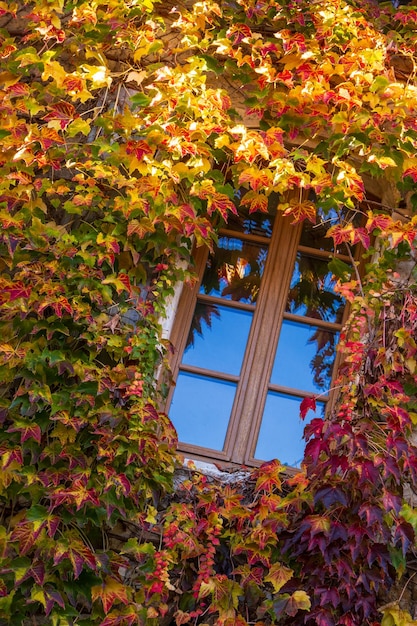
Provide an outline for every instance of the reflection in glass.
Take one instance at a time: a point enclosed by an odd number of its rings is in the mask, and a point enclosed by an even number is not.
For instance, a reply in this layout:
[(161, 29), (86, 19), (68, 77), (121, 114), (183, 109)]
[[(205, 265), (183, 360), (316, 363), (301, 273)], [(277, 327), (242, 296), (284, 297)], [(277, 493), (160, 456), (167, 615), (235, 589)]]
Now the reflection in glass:
[(305, 444), (302, 438), (305, 425), (314, 418), (324, 416), (325, 403), (317, 403), (316, 414), (309, 412), (306, 419), (302, 421), (299, 415), (302, 398), (269, 391), (267, 398), (254, 458), (261, 460), (268, 460), (276, 457), (284, 464), (295, 467), (299, 466), (303, 457)]
[(330, 386), (338, 336), (334, 331), (288, 320), (284, 320), (280, 336), (271, 378), (271, 384), (309, 391), (326, 391)]
[(257, 298), (264, 269), (267, 255), (267, 247), (233, 237), (221, 236), (213, 254), (209, 256), (201, 287), (200, 293), (246, 303), (255, 303)]
[[(191, 328), (183, 358), (183, 363), (220, 372), (239, 375), (252, 319), (252, 312), (199, 302), (196, 307)], [(203, 329), (203, 319), (205, 323)]]
[[(346, 207), (340, 210), (332, 209), (325, 211), (320, 207), (317, 208), (317, 224), (313, 224), (307, 220), (304, 221), (300, 241), (300, 245), (315, 248), (320, 250), (329, 251), (344, 255), (348, 254), (347, 244), (343, 243), (335, 248), (333, 238), (326, 236), (329, 229), (336, 224), (352, 222), (353, 226), (360, 226), (363, 216), (361, 212), (348, 210)], [(354, 246), (349, 246), (352, 253), (355, 251), (356, 245)]]
[(261, 236), (270, 238), (272, 233), (273, 217), (263, 213), (254, 213), (246, 216), (244, 211), (240, 211), (238, 215), (230, 215), (228, 219), (227, 229), (253, 235)]
[(299, 467), (303, 457), (305, 444), (302, 437), (305, 425), (314, 418), (324, 416), (325, 404), (317, 403), (316, 416), (312, 411), (307, 415), (307, 419), (302, 421), (300, 417), (300, 406), (302, 398), (287, 395), (270, 391), (267, 397), (255, 454), (255, 458), (264, 461), (277, 458), (283, 463), (295, 467)]
[(286, 307), (286, 311), (294, 314), (311, 317), (331, 322), (340, 323), (343, 315), (344, 301), (342, 297), (334, 291), (335, 282), (332, 277), (332, 273), (328, 268), (328, 261), (298, 252), (291, 283)]
[(178, 434), (179, 441), (219, 450), (223, 449), (227, 429), (236, 387), (234, 383), (212, 379), (186, 372), (180, 372), (169, 414)]
[(302, 232), (300, 240), (300, 245), (326, 251), (333, 252), (334, 248), (333, 239), (330, 237), (326, 237), (327, 231), (332, 225), (331, 221), (326, 223), (326, 218), (323, 218), (324, 222), (320, 222), (315, 225), (307, 220), (304, 221)]

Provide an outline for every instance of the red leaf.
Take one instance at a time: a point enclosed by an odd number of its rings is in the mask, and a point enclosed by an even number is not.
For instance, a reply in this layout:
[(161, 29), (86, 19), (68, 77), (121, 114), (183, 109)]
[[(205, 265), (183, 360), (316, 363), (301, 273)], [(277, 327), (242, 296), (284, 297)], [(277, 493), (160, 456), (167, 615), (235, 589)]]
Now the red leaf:
[(152, 155), (155, 149), (148, 145), (143, 139), (139, 141), (128, 141), (126, 144), (126, 154), (134, 154), (138, 160), (142, 160), (145, 155)]
[(6, 46), (1, 50), (0, 51), (0, 58), (4, 59), (5, 58), (6, 58), (15, 51), (17, 50), (17, 47), (12, 44), (10, 44)]
[(78, 578), (81, 573), (85, 564), (91, 569), (95, 571), (97, 570), (97, 562), (95, 557), (92, 551), (88, 547), (83, 545), (80, 542), (75, 549), (75, 547), (71, 547), (69, 551), (69, 557), (73, 566), (75, 578)]
[(316, 411), (316, 398), (317, 397), (314, 396), (310, 397), (305, 397), (302, 401), (300, 405), (300, 415), (301, 419), (305, 419), (307, 413), (310, 409), (314, 411)]
[(18, 281), (8, 285), (3, 283), (1, 290), (2, 292), (0, 295), (0, 303), (7, 301), (11, 301), (15, 300), (19, 298), (28, 298), (30, 295), (32, 290), (31, 287), (25, 286), (22, 281)]
[(278, 460), (273, 460), (263, 464), (255, 471), (253, 476), (256, 480), (256, 491), (264, 491), (271, 492), (274, 487), (281, 488), (281, 475), (285, 468), (281, 464)]
[(352, 243), (354, 236), (354, 229), (352, 223), (346, 224), (348, 225), (338, 224), (330, 228), (327, 233), (327, 237), (332, 237), (334, 241), (336, 247), (345, 242)]
[(41, 130), (39, 140), (42, 146), (43, 150), (47, 150), (55, 144), (63, 144), (64, 140), (58, 133), (55, 129), (44, 126)]
[(398, 514), (402, 506), (402, 500), (400, 496), (392, 493), (384, 489), (383, 494), (382, 501), (386, 511), (394, 510)]
[(314, 498), (314, 503), (322, 502), (326, 508), (331, 506), (335, 504), (340, 504), (344, 506), (348, 504), (346, 496), (342, 489), (336, 486), (329, 485), (320, 489), (315, 493)]
[(249, 38), (252, 36), (252, 32), (250, 28), (246, 24), (238, 23), (229, 28), (226, 34), (228, 38), (233, 40), (233, 45), (239, 44), (245, 38)]
[(39, 586), (43, 586), (43, 585), (45, 578), (45, 569), (44, 564), (41, 560), (32, 566), (29, 571), (30, 574)]
[[(392, 220), (391, 216), (382, 214), (375, 214), (375, 215), (371, 212), (369, 212), (365, 228), (371, 233), (376, 229), (384, 231), (393, 224), (393, 220)], [(417, 168), (416, 171), (417, 174)], [(417, 177), (416, 180), (417, 183)]]
[(367, 249), (368, 249), (370, 245), (370, 237), (368, 233), (365, 229), (366, 228), (359, 227), (355, 229), (354, 233), (353, 244), (359, 243), (360, 242), (366, 250)]
[(24, 556), (32, 547), (39, 534), (41, 527), (36, 533), (34, 530), (34, 526), (32, 522), (21, 522), (14, 529), (10, 538), (10, 541), (19, 541), (19, 555)]
[(45, 611), (47, 616), (49, 615), (55, 603), (57, 603), (63, 610), (65, 607), (65, 603), (60, 593), (49, 588), (44, 591), (46, 600), (46, 604)]
[(132, 286), (128, 275), (124, 273), (120, 273), (118, 276), (118, 279), (125, 285), (126, 289), (131, 296), (132, 293)]
[(36, 424), (31, 423), (26, 425), (21, 425), (9, 428), (7, 432), (21, 432), (21, 437), (20, 441), (22, 443), (31, 438), (35, 439), (39, 444), (41, 441), (41, 431), (40, 427)]
[(271, 173), (267, 170), (260, 170), (255, 167), (251, 167), (244, 170), (241, 174), (239, 178), (239, 184), (244, 184), (242, 183), (248, 182), (254, 191), (258, 191), (270, 185), (272, 181), (272, 177)]
[(21, 83), (19, 82), (17, 83), (9, 86), (6, 91), (12, 96), (25, 96), (29, 95), (30, 91), (29, 85), (25, 83)]
[(59, 121), (61, 129), (65, 129), (72, 120), (77, 116), (75, 108), (71, 103), (65, 102), (63, 101), (58, 103), (51, 106), (48, 114), (43, 117), (44, 120), (49, 122), (50, 121), (55, 120)]
[(412, 167), (414, 168), (409, 168), (403, 172), (403, 178), (410, 176), (414, 182), (417, 182), (417, 167)]

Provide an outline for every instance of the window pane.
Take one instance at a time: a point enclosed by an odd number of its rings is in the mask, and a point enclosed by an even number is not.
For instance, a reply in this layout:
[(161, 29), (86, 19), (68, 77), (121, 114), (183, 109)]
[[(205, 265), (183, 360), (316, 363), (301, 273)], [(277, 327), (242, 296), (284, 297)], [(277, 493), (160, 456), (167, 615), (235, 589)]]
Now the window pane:
[(234, 400), (236, 385), (229, 382), (212, 379), (186, 372), (180, 372), (178, 377), (173, 400), (169, 415), (177, 431), (179, 440), (185, 443), (189, 443), (222, 451), (232, 406)]
[(281, 332), (271, 378), (271, 383), (287, 387), (309, 391), (323, 391), (328, 389), (330, 385), (338, 335), (333, 331), (284, 319)]
[(302, 438), (305, 425), (315, 417), (323, 417), (325, 408), (325, 403), (317, 403), (316, 415), (312, 412), (308, 413), (306, 420), (302, 421), (299, 415), (302, 398), (273, 392), (269, 392), (267, 398), (254, 458), (265, 461), (276, 457), (284, 464), (295, 467), (299, 466), (303, 457), (305, 444)]
[(195, 311), (183, 358), (183, 363), (220, 372), (239, 375), (249, 333), (253, 312), (234, 309), (203, 302), (198, 302)]
[[(300, 241), (300, 245), (311, 247), (321, 250), (335, 252), (339, 254), (348, 254), (348, 247), (344, 242), (335, 249), (332, 237), (327, 237), (326, 235), (329, 229), (334, 225), (343, 221), (347, 224), (350, 220), (356, 226), (360, 226), (363, 216), (361, 211), (350, 211), (346, 209), (339, 211), (332, 209), (325, 211), (319, 207), (317, 211), (317, 218), (318, 224), (314, 225), (306, 219), (304, 222)], [(356, 246), (349, 246), (352, 253), (355, 250)]]
[(200, 293), (246, 303), (252, 303), (256, 302), (267, 255), (267, 247), (228, 236), (221, 236), (214, 253), (209, 256), (206, 269), (200, 289)]
[(328, 261), (317, 258), (298, 252), (291, 283), (286, 308), (287, 312), (303, 316), (307, 316), (331, 322), (340, 323), (343, 314), (344, 304), (343, 298), (334, 291), (335, 282), (332, 277), (332, 273), (328, 268)]
[(331, 224), (328, 226), (322, 223), (314, 225), (306, 219), (303, 226), (300, 242), (300, 245), (327, 251), (334, 251), (333, 239), (326, 236), (327, 231)]
[(267, 214), (261, 213), (254, 213), (246, 216), (244, 212), (240, 212), (239, 215), (229, 215), (226, 229), (233, 230), (248, 234), (266, 237), (270, 237), (272, 233), (273, 217)]

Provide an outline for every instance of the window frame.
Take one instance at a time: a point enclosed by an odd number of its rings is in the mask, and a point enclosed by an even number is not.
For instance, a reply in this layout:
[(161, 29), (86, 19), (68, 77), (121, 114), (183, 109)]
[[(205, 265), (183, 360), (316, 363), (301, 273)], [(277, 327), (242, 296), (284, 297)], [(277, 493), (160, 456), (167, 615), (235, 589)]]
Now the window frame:
[[(253, 317), (241, 370), (239, 376), (219, 376), (220, 380), (237, 381), (237, 389), (222, 451), (179, 441), (178, 450), (191, 458), (219, 464), (223, 467), (246, 466), (259, 466), (264, 461), (254, 458), (268, 390), (275, 391), (301, 398), (319, 395), (312, 392), (272, 385), (270, 380), (282, 326), (284, 320), (300, 321), (301, 317), (307, 323), (340, 332), (348, 316), (348, 304), (345, 305), (340, 324), (285, 312), (290, 285), (298, 251), (324, 260), (336, 257), (351, 263), (347, 255), (300, 245), (303, 223), (292, 224), (289, 218), (278, 212), (275, 217), (259, 296), (253, 309)], [(209, 252), (208, 247), (202, 246), (194, 249), (193, 258), (198, 279), (192, 287), (183, 287), (170, 336), (170, 340), (175, 350), (170, 362), (173, 382), (177, 380), (195, 308), (198, 299), (219, 304), (219, 299), (199, 294)], [(327, 403), (325, 411), (330, 411), (335, 401), (335, 393), (331, 391), (328, 395), (320, 395), (320, 399)], [(213, 371), (191, 366), (181, 367), (185, 371), (213, 375)], [(227, 228), (219, 230), (219, 234), (242, 238), (242, 233)], [(168, 393), (165, 409), (168, 413), (175, 389), (174, 382)], [(340, 362), (340, 354), (336, 352), (332, 373), (333, 381)], [(245, 235), (245, 240), (257, 242), (262, 239), (256, 235)], [(279, 271), (274, 274), (273, 267), (280, 267)], [(240, 308), (247, 309), (243, 304)]]

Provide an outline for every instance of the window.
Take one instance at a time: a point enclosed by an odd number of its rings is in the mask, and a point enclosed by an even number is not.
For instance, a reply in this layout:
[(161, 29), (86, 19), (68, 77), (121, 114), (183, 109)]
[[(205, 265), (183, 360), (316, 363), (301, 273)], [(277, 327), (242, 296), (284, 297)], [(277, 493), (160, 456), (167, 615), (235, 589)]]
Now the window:
[(181, 299), (172, 337), (177, 356), (173, 366), (176, 383), (168, 399), (169, 414), (178, 432), (181, 450), (190, 457), (251, 465), (276, 457), (289, 466), (299, 465), (304, 449), (302, 434), (304, 426), (299, 417), (300, 402), (304, 397), (321, 394), (317, 414), (323, 414), (328, 403), (335, 360), (335, 350), (344, 315), (344, 301), (334, 290), (334, 282), (327, 263), (334, 255), (347, 264), (351, 260), (339, 250), (334, 251), (325, 226), (314, 227), (311, 223), (294, 226), (286, 217), (261, 213), (232, 218), (219, 235), (218, 244), (212, 252), (201, 248), (195, 253), (200, 280), (194, 289), (184, 289)]

